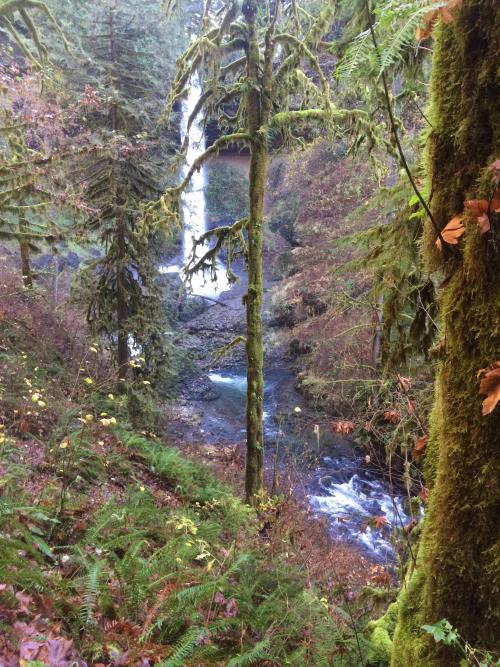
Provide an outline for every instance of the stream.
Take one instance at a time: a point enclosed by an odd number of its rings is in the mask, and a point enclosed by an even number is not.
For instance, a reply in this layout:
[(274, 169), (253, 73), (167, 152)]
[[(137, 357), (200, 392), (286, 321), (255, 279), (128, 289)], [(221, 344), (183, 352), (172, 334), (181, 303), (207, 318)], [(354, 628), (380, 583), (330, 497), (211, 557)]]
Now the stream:
[[(403, 509), (401, 497), (392, 495), (387, 482), (370, 468), (359, 446), (350, 439), (331, 432), (325, 416), (305, 405), (303, 398), (295, 389), (295, 375), (284, 351), (269, 343), (270, 334), (266, 326), (266, 354), (264, 424), (266, 444), (266, 468), (269, 475), (275, 466), (287, 467), (294, 466), (300, 480), (295, 493), (307, 500), (315, 516), (327, 516), (332, 537), (359, 547), (377, 563), (392, 563), (395, 557), (391, 539), (394, 528), (410, 521)], [(186, 319), (179, 344), (195, 354), (196, 362), (192, 376), (181, 390), (171, 436), (181, 447), (183, 442), (225, 446), (245, 443), (246, 373), (242, 346), (212, 368), (214, 351), (246, 331), (242, 296), (245, 292), (244, 269), (240, 266), (241, 283), (229, 289), (222, 264), (217, 264), (217, 282), (206, 280), (203, 275), (195, 276), (190, 287), (198, 301), (205, 300), (205, 308), (194, 309), (193, 315)], [(182, 252), (168, 265), (160, 268), (161, 272), (181, 274), (192, 253), (193, 240), (209, 229), (205, 195), (207, 170), (203, 167), (195, 173), (190, 189), (182, 196), (183, 238)], [(185, 137), (189, 118), (201, 93), (200, 82), (194, 79), (188, 96), (182, 105), (181, 138)], [(206, 148), (201, 124), (196, 119), (192, 126), (187, 158), (187, 166)], [(264, 305), (264, 327), (270, 318), (270, 291), (272, 285), (268, 277)], [(375, 517), (384, 517), (387, 522), (377, 528), (367, 523)]]

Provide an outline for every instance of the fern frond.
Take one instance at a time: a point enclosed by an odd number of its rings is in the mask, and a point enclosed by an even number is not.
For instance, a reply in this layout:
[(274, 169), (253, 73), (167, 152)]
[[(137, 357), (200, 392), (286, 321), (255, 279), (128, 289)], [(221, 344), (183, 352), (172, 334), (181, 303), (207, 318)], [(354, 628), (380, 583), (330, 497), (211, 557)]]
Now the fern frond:
[(233, 657), (229, 662), (227, 667), (247, 667), (261, 663), (261, 662), (270, 658), (269, 650), (270, 646), (270, 640), (266, 638), (256, 644), (250, 649), (241, 655)]
[(378, 76), (380, 77), (383, 72), (401, 58), (404, 48), (415, 42), (415, 33), (416, 29), (420, 24), (424, 16), (430, 12), (434, 11), (446, 4), (446, 2), (435, 2), (437, 3), (428, 4), (419, 7), (410, 15), (404, 21), (404, 22), (387, 44), (381, 47), (379, 54), (380, 59)]
[(204, 628), (196, 628), (190, 628), (176, 645), (174, 652), (167, 660), (160, 663), (159, 667), (184, 667), (188, 659), (192, 657), (200, 644), (207, 634), (207, 630)]
[(335, 73), (336, 78), (345, 81), (351, 78), (354, 72), (360, 67), (361, 63), (364, 63), (373, 56), (374, 52), (373, 45), (371, 38), (370, 31), (367, 29), (359, 34), (348, 48), (337, 66)]
[(101, 578), (103, 573), (103, 565), (101, 561), (96, 561), (90, 565), (85, 580), (85, 586), (83, 594), (83, 601), (80, 610), (80, 618), (83, 625), (87, 625), (91, 624), (94, 618), (94, 613), (99, 594)]

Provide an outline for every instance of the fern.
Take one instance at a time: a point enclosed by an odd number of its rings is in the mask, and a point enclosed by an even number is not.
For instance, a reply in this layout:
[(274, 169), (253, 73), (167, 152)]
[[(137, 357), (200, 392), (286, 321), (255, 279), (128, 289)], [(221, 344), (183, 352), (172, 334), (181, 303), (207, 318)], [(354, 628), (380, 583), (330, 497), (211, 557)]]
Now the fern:
[(80, 618), (83, 625), (88, 625), (92, 623), (94, 619), (94, 614), (100, 590), (100, 584), (103, 572), (103, 565), (101, 561), (94, 561), (89, 568), (85, 580), (85, 586), (83, 594), (83, 601), (80, 608)]
[(380, 50), (379, 54), (380, 60), (380, 66), (378, 76), (396, 62), (401, 57), (403, 50), (415, 41), (415, 32), (425, 15), (447, 4), (443, 1), (417, 7), (410, 15), (405, 18), (404, 22), (394, 35)]
[(248, 667), (259, 663), (262, 661), (270, 659), (269, 649), (270, 647), (270, 640), (267, 638), (256, 644), (250, 649), (244, 653), (231, 659), (226, 667)]
[(207, 630), (204, 628), (190, 628), (184, 635), (174, 648), (174, 652), (167, 660), (160, 663), (159, 667), (185, 667), (186, 661), (193, 656), (202, 641), (207, 635)]
[(366, 63), (366, 61), (372, 57), (374, 52), (370, 32), (368, 29), (360, 33), (353, 41), (351, 45), (347, 48), (345, 53), (338, 65), (335, 74), (337, 78), (343, 81), (350, 79), (355, 71), (360, 67), (361, 63)]

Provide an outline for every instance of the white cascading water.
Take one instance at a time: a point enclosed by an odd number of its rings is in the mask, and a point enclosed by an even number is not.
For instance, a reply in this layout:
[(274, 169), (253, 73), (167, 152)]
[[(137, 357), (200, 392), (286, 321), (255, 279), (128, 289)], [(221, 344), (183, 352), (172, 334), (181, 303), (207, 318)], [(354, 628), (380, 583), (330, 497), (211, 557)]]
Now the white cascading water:
[[(207, 179), (206, 167), (202, 166), (199, 171), (195, 171), (191, 179), (191, 183), (181, 197), (181, 206), (183, 229), (182, 267), (176, 266), (171, 266), (166, 269), (167, 272), (180, 272), (185, 268), (192, 257), (193, 245), (193, 240), (201, 237), (207, 230), (207, 220), (205, 194)], [(210, 271), (204, 272), (198, 272), (192, 276), (190, 283), (193, 295), (209, 297), (213, 297), (230, 288), (223, 263), (217, 260), (217, 282), (211, 279)], [(180, 173), (183, 179), (196, 158), (204, 152), (206, 148), (204, 130), (199, 115), (192, 124), (189, 133), (189, 140), (186, 157), (186, 161)], [(201, 86), (198, 76), (194, 76), (187, 96), (182, 105), (182, 114), (180, 128), (182, 142), (188, 132), (188, 121), (196, 106), (201, 94)], [(209, 246), (205, 244), (196, 248), (196, 258), (200, 258)]]

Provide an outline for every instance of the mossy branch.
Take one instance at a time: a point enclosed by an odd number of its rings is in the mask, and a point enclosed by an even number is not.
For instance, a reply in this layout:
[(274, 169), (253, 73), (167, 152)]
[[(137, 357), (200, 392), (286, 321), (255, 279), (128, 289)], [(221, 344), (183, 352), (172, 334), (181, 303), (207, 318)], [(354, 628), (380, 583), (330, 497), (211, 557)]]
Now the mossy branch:
[(225, 356), (233, 349), (240, 344), (246, 345), (246, 337), (240, 334), (227, 344), (215, 350), (213, 354), (213, 361), (218, 362), (221, 358)]
[[(216, 272), (216, 261), (220, 251), (225, 245), (228, 246), (228, 257), (227, 274), (230, 282), (234, 282), (237, 278), (232, 272), (230, 268), (231, 259), (234, 251), (232, 246), (235, 241), (240, 247), (241, 251), (245, 252), (246, 248), (246, 243), (243, 232), (246, 228), (248, 223), (248, 219), (244, 218), (229, 226), (221, 226), (207, 231), (197, 239), (194, 240), (192, 253), (185, 271), (188, 281), (192, 275), (201, 270), (210, 270), (214, 281)], [(216, 240), (215, 245), (207, 249), (200, 259), (196, 257), (196, 248), (215, 238)]]

